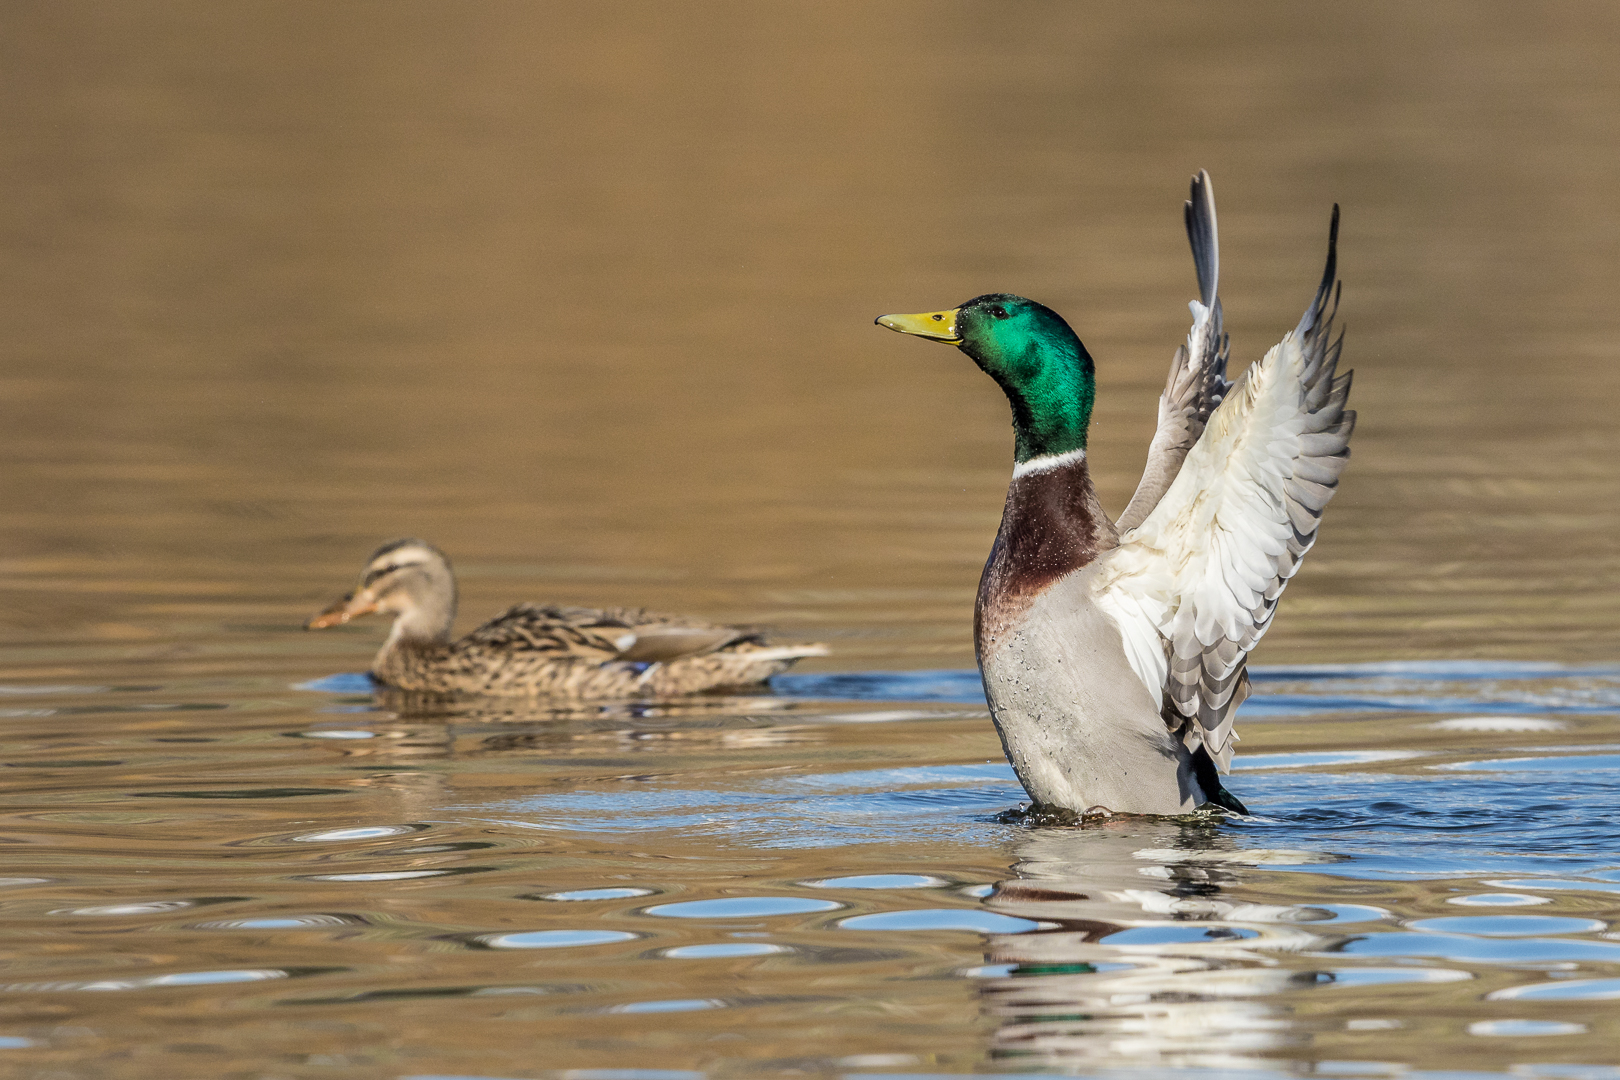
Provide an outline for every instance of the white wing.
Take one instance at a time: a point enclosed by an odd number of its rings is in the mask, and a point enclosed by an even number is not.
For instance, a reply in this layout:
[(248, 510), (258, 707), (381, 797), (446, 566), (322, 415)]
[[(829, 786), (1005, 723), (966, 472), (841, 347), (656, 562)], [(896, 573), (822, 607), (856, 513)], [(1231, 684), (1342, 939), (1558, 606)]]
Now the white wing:
[(1247, 696), (1246, 655), (1267, 629), (1281, 593), (1315, 539), (1320, 516), (1347, 461), (1355, 414), (1345, 409), (1352, 376), (1335, 374), (1342, 341), (1330, 338), (1337, 293), (1335, 252), (1339, 213), (1335, 205), (1325, 274), (1316, 296), (1297, 327), (1245, 373), (1215, 412), (1163, 497), (1138, 528), (1124, 536), (1098, 579), (1098, 601), (1119, 623), (1133, 668), (1155, 694), (1162, 692), (1167, 720), (1181, 720), (1182, 736), (1190, 748), (1202, 743), (1224, 773), (1230, 760), (1236, 705)]
[(1225, 377), (1228, 357), (1228, 337), (1223, 333), (1221, 305), (1218, 296), (1218, 234), (1212, 186), (1207, 172), (1202, 170), (1192, 179), (1190, 197), (1184, 207), (1185, 224), (1196, 267), (1201, 299), (1189, 304), (1194, 319), (1186, 344), (1176, 349), (1165, 388), (1159, 400), (1158, 423), (1139, 486), (1115, 526), (1122, 532), (1139, 526), (1153, 510), (1176, 477), (1185, 458), (1202, 433), (1211, 414), (1233, 386)]

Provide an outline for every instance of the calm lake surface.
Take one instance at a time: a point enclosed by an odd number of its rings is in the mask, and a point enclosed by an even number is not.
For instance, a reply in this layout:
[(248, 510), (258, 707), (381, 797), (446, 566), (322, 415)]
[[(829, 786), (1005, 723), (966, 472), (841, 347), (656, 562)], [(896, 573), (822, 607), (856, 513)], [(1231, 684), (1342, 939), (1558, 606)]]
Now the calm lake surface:
[[(1614, 5), (894, 3), (53, 3), (0, 9), (0, 1075), (55, 1080), (164, 1077), (650, 1080), (961, 1075), (1620, 1077), (1620, 70)], [(943, 308), (988, 290), (1029, 294), (1067, 315), (1099, 362), (1091, 457), (1106, 505), (1123, 508), (1145, 457), (1158, 391), (1196, 290), (1180, 217), (1189, 174), (1209, 168), (1220, 204), (1223, 300), (1237, 369), (1295, 324), (1319, 277), (1331, 204), (1342, 203), (1343, 318), (1360, 422), (1342, 491), (1261, 649), (1231, 785), (1255, 816), (1058, 827), (1025, 818), (972, 671), (971, 601), (1011, 469), (1005, 401), (964, 357), (872, 327), (875, 314)], [(303, 633), (301, 621), (344, 590), (378, 542), (422, 535), (456, 560), (466, 629), (517, 600), (643, 605), (765, 626), (833, 648), (754, 696), (564, 710), (506, 703), (403, 709), (374, 698), (364, 677), (381, 625)]]

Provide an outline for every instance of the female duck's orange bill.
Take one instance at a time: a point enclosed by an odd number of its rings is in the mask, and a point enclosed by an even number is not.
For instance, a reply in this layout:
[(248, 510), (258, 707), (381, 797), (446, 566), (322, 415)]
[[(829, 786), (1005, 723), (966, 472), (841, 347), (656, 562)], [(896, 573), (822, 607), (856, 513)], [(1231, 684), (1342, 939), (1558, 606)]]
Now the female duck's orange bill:
[(306, 630), (321, 629), (345, 623), (356, 617), (372, 613), (377, 610), (376, 598), (363, 591), (348, 594), (311, 618), (305, 625)]

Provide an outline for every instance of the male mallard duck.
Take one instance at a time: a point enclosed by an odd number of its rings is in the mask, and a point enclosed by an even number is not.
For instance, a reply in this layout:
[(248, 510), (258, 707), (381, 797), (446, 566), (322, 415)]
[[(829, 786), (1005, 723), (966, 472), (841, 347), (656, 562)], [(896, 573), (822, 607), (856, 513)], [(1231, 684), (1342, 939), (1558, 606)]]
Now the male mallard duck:
[(1224, 378), (1228, 352), (1217, 291), (1218, 253), (1215, 207), (1208, 174), (1198, 173), (1184, 214), (1201, 290), (1188, 340), (1173, 359), (1144, 476), (1123, 516), (1110, 523), (1086, 470), (1086, 436), (1095, 390), (1093, 361), (1067, 322), (1045, 306), (1007, 293), (979, 296), (952, 310), (878, 318), (888, 328), (957, 346), (1000, 385), (1012, 404), (1016, 461), (999, 531), (981, 579), (975, 614), (976, 651), (992, 716), (1017, 776), (1037, 805), (1091, 813), (1177, 814), (1211, 803), (1244, 813), (1243, 805), (1220, 785), (1231, 759), (1234, 711), (1248, 693), (1245, 657), (1268, 627), (1281, 593), (1315, 539), (1319, 518), (1346, 463), (1355, 414), (1345, 408), (1352, 376), (1334, 374), (1343, 338), (1331, 339), (1339, 210), (1334, 206), (1325, 274), (1299, 325), (1233, 384)]
[(449, 638), (457, 601), (455, 577), (445, 554), (419, 539), (401, 539), (385, 544), (372, 555), (356, 589), (312, 618), (305, 627), (320, 630), (375, 611), (394, 614), (392, 630), (373, 662), (371, 675), (379, 682), (402, 691), (439, 695), (500, 695), (546, 697), (580, 700), (679, 695), (760, 683), (806, 656), (826, 655), (822, 645), (768, 646), (757, 632), (635, 609), (598, 609), (518, 604), (454, 642)]

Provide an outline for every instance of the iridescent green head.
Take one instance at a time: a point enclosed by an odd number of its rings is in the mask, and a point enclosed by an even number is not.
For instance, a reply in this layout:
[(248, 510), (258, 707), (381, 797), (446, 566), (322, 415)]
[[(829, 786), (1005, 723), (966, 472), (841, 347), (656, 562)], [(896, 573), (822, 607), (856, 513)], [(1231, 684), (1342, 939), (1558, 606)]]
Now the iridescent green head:
[(1095, 394), (1094, 363), (1077, 336), (1062, 318), (1044, 305), (1010, 294), (986, 294), (948, 311), (880, 317), (876, 323), (894, 330), (958, 346), (1001, 386), (1012, 405), (1016, 463), (1083, 449)]

